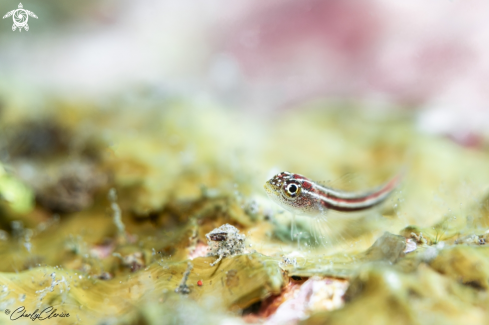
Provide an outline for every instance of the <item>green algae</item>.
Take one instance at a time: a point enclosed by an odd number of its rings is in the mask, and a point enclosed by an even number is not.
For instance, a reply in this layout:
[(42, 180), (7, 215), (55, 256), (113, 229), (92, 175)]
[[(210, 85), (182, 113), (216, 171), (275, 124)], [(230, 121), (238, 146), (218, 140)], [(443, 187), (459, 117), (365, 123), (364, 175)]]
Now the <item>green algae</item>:
[[(345, 279), (351, 283), (339, 310), (311, 311), (303, 320), (304, 324), (365, 323), (380, 324), (483, 323), (487, 315), (488, 264), (486, 251), (488, 212), (489, 157), (488, 152), (465, 149), (443, 139), (417, 134), (410, 119), (398, 112), (375, 120), (349, 105), (334, 109), (325, 103), (317, 103), (298, 112), (287, 112), (267, 123), (228, 111), (209, 103), (190, 103), (178, 100), (163, 100), (157, 103), (141, 103), (151, 116), (136, 115), (134, 106), (122, 103), (118, 108), (99, 110), (89, 105), (60, 104), (57, 120), (67, 137), (60, 148), (54, 141), (50, 157), (30, 155), (28, 163), (38, 176), (53, 171), (55, 182), (39, 188), (23, 174), (24, 158), (9, 161), (14, 172), (7, 183), (27, 191), (8, 207), (17, 213), (2, 213), (2, 231), (8, 236), (0, 241), (0, 287), (6, 288), (0, 295), (2, 310), (24, 305), (29, 310), (54, 304), (74, 316), (58, 323), (178, 324), (192, 321), (206, 324), (223, 320), (239, 322), (242, 311), (256, 314), (269, 300), (286, 292), (295, 278), (328, 277)], [(262, 186), (273, 167), (297, 172), (319, 181), (327, 181), (352, 172), (363, 175), (350, 181), (350, 189), (361, 190), (380, 184), (407, 165), (407, 171), (403, 185), (380, 208), (355, 216), (331, 213), (327, 215), (331, 242), (325, 246), (314, 243), (308, 218), (298, 218), (298, 236), (290, 238), (291, 216), (266, 198)], [(226, 256), (213, 267), (216, 257), (205, 257), (208, 252), (206, 234), (227, 223), (237, 227), (246, 238), (243, 254)], [(62, 197), (64, 202), (75, 202), (79, 196), (60, 197), (57, 186), (67, 175), (60, 172), (66, 164), (87, 172), (91, 177), (69, 184), (82, 184), (80, 192), (90, 199), (54, 212), (52, 206), (67, 206), (51, 199)], [(175, 293), (190, 262), (192, 266), (187, 279), (188, 294)], [(117, 200), (107, 200), (110, 188), (117, 190)], [(120, 207), (120, 218), (114, 218), (114, 202)], [(23, 120), (19, 119), (10, 128), (23, 128)], [(13, 229), (11, 220), (22, 221), (22, 226)], [(105, 182), (95, 182), (94, 178), (105, 178)], [(1, 312), (2, 321), (11, 321)], [(37, 205), (32, 205), (35, 192)]]
[(331, 312), (324, 312), (313, 315), (300, 324), (355, 324), (361, 319), (363, 324), (461, 324), (467, 322), (484, 324), (488, 313), (481, 308), (487, 303), (487, 296), (469, 287), (461, 285), (455, 281), (445, 277), (423, 264), (413, 273), (406, 274), (400, 273), (389, 267), (368, 267), (360, 270), (357, 276), (351, 280), (350, 287), (345, 295), (346, 303), (344, 308)]
[(12, 220), (20, 217), (32, 211), (34, 204), (34, 196), (31, 188), (27, 186), (13, 175), (9, 175), (0, 163), (0, 206), (1, 212), (5, 219), (10, 219)]
[[(2, 309), (14, 309), (19, 303), (17, 297), (25, 293), (22, 304), (28, 310), (42, 309), (52, 305), (58, 305), (60, 309), (77, 317), (83, 322), (91, 322), (98, 319), (123, 316), (134, 317), (134, 315), (129, 315), (133, 306), (142, 304), (148, 301), (164, 301), (178, 295), (175, 291), (187, 266), (186, 262), (163, 261), (149, 266), (136, 273), (121, 278), (103, 281), (74, 271), (50, 267), (42, 267), (18, 274), (10, 273), (0, 274), (0, 287), (4, 288), (2, 302)], [(215, 258), (209, 257), (196, 258), (191, 263), (193, 267), (186, 282), (190, 290), (187, 298), (196, 302), (212, 299), (214, 305), (224, 310), (241, 309), (272, 294), (279, 293), (284, 281), (284, 275), (274, 260), (259, 254), (251, 254), (225, 258), (217, 267), (209, 266)], [(67, 319), (61, 324), (71, 324), (74, 319)], [(197, 281), (202, 281), (202, 286), (197, 285)], [(46, 290), (43, 296), (41, 290)]]
[(489, 290), (489, 247), (480, 247), (456, 246), (441, 250), (437, 257), (430, 262), (431, 267), (441, 273), (461, 283), (468, 285), (473, 286), (482, 290)]

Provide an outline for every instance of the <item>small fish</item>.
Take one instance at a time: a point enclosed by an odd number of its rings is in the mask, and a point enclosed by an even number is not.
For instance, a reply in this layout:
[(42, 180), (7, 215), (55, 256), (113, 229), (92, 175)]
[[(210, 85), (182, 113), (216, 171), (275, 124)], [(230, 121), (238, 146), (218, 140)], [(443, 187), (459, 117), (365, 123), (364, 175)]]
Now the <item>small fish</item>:
[(399, 184), (401, 180), (401, 174), (395, 177), (385, 184), (369, 191), (363, 192), (349, 192), (337, 190), (323, 186), (317, 183), (312, 181), (301, 175), (287, 172), (283, 172), (276, 175), (265, 183), (265, 189), (268, 195), (271, 199), (282, 207), (296, 215), (311, 216), (318, 216), (324, 214), (328, 209), (345, 212), (351, 212), (365, 210), (380, 204), (386, 199)]

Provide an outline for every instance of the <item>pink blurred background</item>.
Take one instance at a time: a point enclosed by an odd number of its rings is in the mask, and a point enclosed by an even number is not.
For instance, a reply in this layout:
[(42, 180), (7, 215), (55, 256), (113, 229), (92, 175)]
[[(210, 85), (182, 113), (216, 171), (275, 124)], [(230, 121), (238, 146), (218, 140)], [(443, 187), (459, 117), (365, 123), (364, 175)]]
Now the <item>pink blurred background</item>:
[[(198, 2), (185, 0), (165, 1), (148, 0), (136, 1), (88, 1), (83, 6), (58, 8), (55, 2), (29, 1), (23, 3), (25, 8), (37, 13), (39, 20), (29, 19), (31, 29), (24, 33), (11, 32), (11, 20), (1, 20), (0, 43), (0, 91), (7, 92), (17, 89), (28, 90), (34, 93), (58, 93), (70, 96), (102, 96), (125, 89), (151, 87), (163, 92), (192, 96), (212, 96), (232, 107), (256, 112), (280, 110), (314, 98), (345, 98), (363, 101), (377, 107), (400, 106), (417, 111), (417, 125), (422, 132), (447, 135), (463, 145), (475, 146), (484, 138), (489, 138), (489, 2), (484, 0), (462, 1), (434, 0), (430, 1), (342, 0), (272, 0), (268, 1), (246, 0), (227, 1), (217, 0)], [(17, 2), (8, 0), (1, 4), (2, 13), (16, 8)], [(59, 9), (57, 16), (67, 18), (56, 20), (51, 12)]]

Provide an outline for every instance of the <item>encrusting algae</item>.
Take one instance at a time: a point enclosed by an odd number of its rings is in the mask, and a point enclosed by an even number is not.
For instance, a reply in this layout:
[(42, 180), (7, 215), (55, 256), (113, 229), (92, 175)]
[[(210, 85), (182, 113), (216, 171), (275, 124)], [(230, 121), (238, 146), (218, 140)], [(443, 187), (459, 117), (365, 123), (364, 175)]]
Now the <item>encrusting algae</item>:
[[(27, 109), (6, 107), (0, 126), (0, 259), (0, 323), (11, 323), (11, 318), (52, 307), (58, 311), (46, 324), (230, 324), (258, 323), (275, 324), (483, 324), (488, 317), (489, 262), (486, 244), (489, 234), (489, 154), (486, 149), (475, 150), (462, 147), (446, 139), (417, 134), (411, 121), (395, 110), (380, 119), (369, 119), (357, 105), (320, 102), (274, 117), (272, 121), (258, 120), (203, 102), (188, 102), (163, 98), (134, 105), (120, 100), (115, 108), (98, 109), (93, 105), (58, 103), (55, 112), (46, 112), (45, 119), (31, 120)], [(267, 199), (262, 183), (281, 170), (294, 170), (321, 184), (351, 172), (361, 176), (332, 188), (360, 192), (382, 183), (406, 165), (408, 169), (399, 188), (395, 189), (382, 205), (353, 215), (330, 211), (325, 216), (329, 229), (328, 246), (315, 243), (309, 218), (297, 217), (294, 237), (290, 237), (292, 214)], [(32, 318), (23, 316), (16, 323), (32, 323)]]

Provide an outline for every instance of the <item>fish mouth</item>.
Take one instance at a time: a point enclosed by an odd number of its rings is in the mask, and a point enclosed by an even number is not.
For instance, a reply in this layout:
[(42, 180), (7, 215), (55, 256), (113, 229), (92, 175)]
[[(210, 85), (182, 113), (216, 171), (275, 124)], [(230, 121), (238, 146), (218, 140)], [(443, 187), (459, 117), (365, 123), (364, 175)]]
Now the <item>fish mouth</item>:
[(279, 193), (277, 190), (276, 186), (272, 185), (268, 180), (264, 185), (264, 188), (269, 198), (273, 199), (274, 201), (279, 198)]
[(277, 204), (282, 207), (281, 197), (280, 192), (277, 191), (276, 187), (269, 182), (267, 182), (264, 184), (264, 188), (269, 199), (273, 202)]
[(267, 195), (271, 196), (273, 195), (275, 191), (273, 187), (272, 186), (268, 180), (264, 185), (264, 188), (267, 193)]
[(264, 184), (264, 188), (268, 195), (272, 190), (270, 183), (268, 181)]

